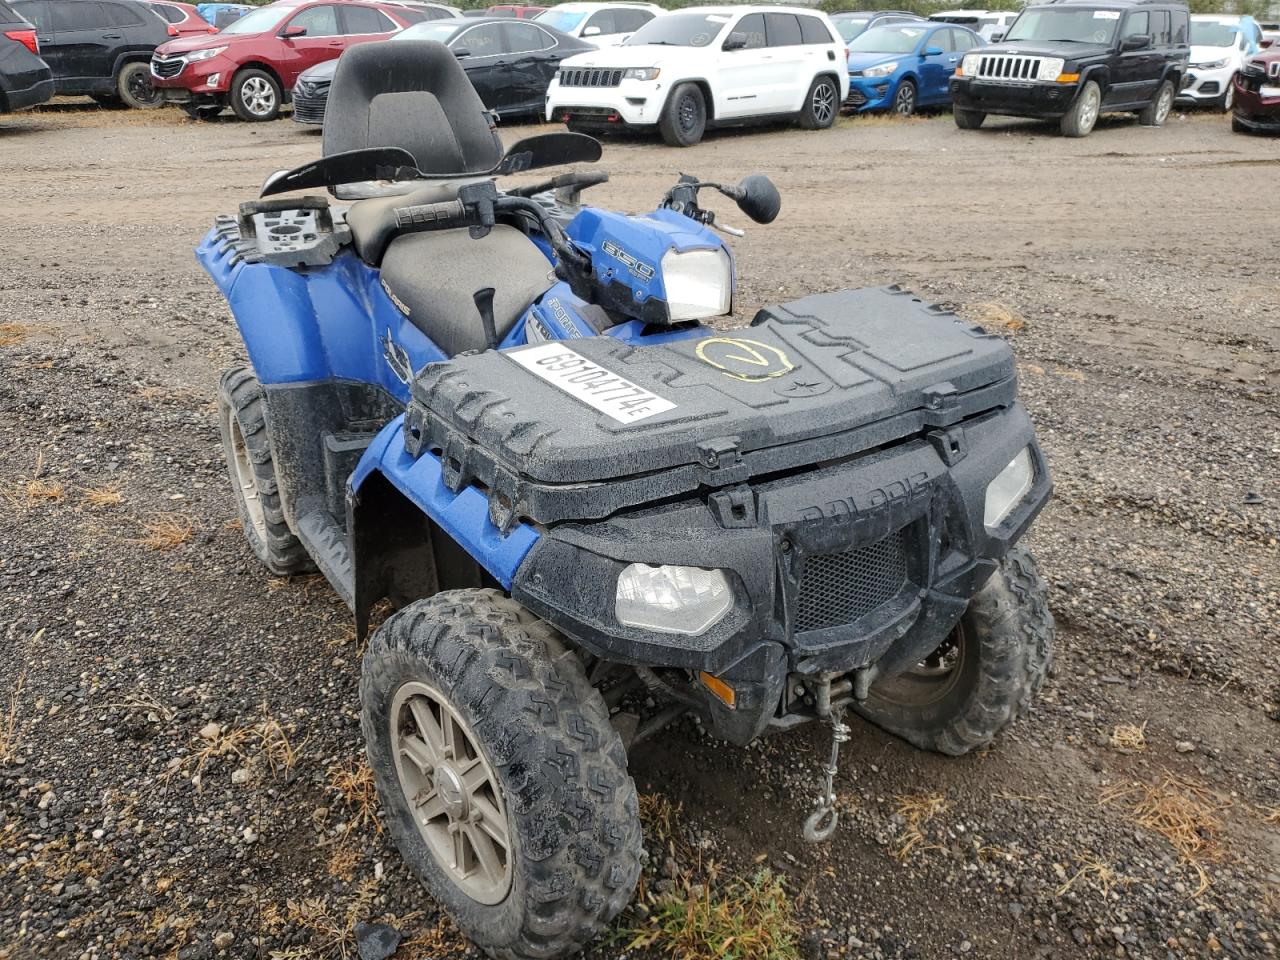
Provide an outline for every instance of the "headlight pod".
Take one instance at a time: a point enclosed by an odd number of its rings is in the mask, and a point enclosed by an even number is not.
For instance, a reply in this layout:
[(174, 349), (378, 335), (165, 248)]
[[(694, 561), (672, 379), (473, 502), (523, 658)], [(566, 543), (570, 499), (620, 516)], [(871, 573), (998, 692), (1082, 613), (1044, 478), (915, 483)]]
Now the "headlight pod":
[(1220, 69), (1227, 66), (1229, 61), (1227, 58), (1216, 60), (1216, 61), (1192, 64), (1192, 69), (1213, 70)]
[(984, 524), (989, 532), (994, 532), (1029, 492), (1034, 482), (1034, 468), (1030, 447), (1024, 447), (987, 486), (985, 497)]
[(662, 258), (661, 269), (671, 321), (697, 320), (726, 314), (731, 310), (732, 270), (728, 254), (724, 248), (683, 251), (671, 250)]
[(1038, 80), (1044, 82), (1055, 82), (1062, 75), (1065, 64), (1065, 60), (1061, 58), (1046, 57), (1041, 59), (1039, 70), (1037, 77)]
[(633, 563), (626, 567), (619, 576), (616, 587), (615, 614), (621, 624), (661, 633), (700, 635), (721, 620), (733, 606), (732, 591), (723, 571), (672, 565), (653, 566), (641, 563)]
[(660, 73), (660, 69), (656, 67), (647, 67), (645, 68), (630, 68), (623, 71), (622, 80), (631, 79), (645, 81), (656, 80)]
[(189, 62), (195, 62), (210, 59), (224, 52), (228, 47), (224, 45), (219, 47), (209, 48), (192, 51), (186, 54), (185, 57)]
[(899, 65), (897, 61), (893, 61), (868, 68), (863, 70), (863, 76), (870, 78), (887, 77), (896, 71)]
[(981, 56), (976, 54), (967, 54), (963, 57), (962, 64), (962, 71), (965, 76), (975, 76), (979, 73), (981, 62)]

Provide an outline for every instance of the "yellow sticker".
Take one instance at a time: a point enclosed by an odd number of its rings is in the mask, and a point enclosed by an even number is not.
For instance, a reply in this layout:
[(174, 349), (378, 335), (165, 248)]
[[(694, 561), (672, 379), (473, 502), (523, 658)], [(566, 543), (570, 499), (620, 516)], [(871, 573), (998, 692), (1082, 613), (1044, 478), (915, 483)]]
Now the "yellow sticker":
[(723, 372), (726, 376), (746, 382), (760, 382), (782, 376), (795, 368), (785, 353), (776, 347), (755, 340), (725, 337), (714, 337), (700, 340), (694, 351), (700, 359)]

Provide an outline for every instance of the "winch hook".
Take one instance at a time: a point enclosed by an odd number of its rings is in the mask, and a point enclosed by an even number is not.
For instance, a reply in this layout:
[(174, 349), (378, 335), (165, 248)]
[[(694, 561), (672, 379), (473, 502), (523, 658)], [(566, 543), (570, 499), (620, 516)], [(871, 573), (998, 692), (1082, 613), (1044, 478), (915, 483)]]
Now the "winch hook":
[(829, 761), (824, 770), (825, 777), (823, 793), (818, 797), (815, 809), (806, 820), (802, 831), (805, 840), (811, 843), (823, 842), (833, 834), (838, 824), (837, 798), (834, 789), (834, 780), (838, 772), (838, 761), (840, 745), (848, 741), (851, 734), (850, 728), (842, 721), (844, 705), (831, 705), (830, 700), (830, 679), (826, 678), (818, 696), (819, 712), (829, 719), (832, 729), (832, 741)]

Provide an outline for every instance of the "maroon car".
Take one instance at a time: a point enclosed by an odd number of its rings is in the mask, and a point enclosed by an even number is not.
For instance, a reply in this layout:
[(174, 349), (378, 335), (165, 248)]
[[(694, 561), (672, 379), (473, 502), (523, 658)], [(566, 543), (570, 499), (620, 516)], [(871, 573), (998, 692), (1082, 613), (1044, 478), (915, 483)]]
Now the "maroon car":
[(1271, 48), (1250, 56), (1234, 78), (1234, 101), (1232, 115), (1232, 129), (1237, 132), (1267, 132), (1280, 133), (1280, 49)]
[(169, 24), (171, 36), (205, 35), (215, 33), (217, 29), (202, 18), (194, 5), (173, 0), (143, 0), (144, 3)]
[(407, 5), (360, 0), (279, 0), (251, 11), (213, 35), (183, 37), (158, 46), (151, 61), (152, 83), (168, 102), (180, 104), (194, 118), (209, 118), (228, 106), (244, 121), (274, 120), (302, 71), (336, 57), (355, 43), (384, 40), (424, 17)]

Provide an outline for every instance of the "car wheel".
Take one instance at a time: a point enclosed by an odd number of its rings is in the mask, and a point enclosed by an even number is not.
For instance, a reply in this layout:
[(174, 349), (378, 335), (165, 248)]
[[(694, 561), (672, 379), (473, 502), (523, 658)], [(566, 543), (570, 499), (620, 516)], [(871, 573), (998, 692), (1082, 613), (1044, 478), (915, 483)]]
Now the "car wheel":
[(706, 128), (706, 106), (702, 90), (693, 83), (683, 83), (673, 89), (659, 119), (659, 129), (663, 139), (668, 145), (683, 147), (692, 146), (701, 140)]
[(223, 108), (219, 105), (201, 105), (185, 104), (182, 109), (190, 119), (201, 121), (209, 121), (215, 119), (221, 112)]
[(274, 77), (264, 71), (256, 69), (246, 69), (236, 74), (232, 81), (229, 93), (230, 102), (233, 110), (240, 119), (251, 122), (260, 122), (274, 120), (279, 114), (282, 97), (280, 86)]
[(1251, 132), (1249, 127), (1246, 126), (1238, 117), (1233, 114), (1231, 120), (1231, 128), (1234, 133), (1247, 133)]
[(956, 126), (962, 129), (977, 129), (982, 126), (987, 116), (985, 112), (965, 109), (956, 107), (953, 110), (953, 115)]
[(1151, 126), (1160, 126), (1164, 124), (1171, 110), (1175, 96), (1174, 84), (1166, 80), (1161, 85), (1155, 97), (1150, 104), (1139, 113), (1139, 121), (1142, 125)]
[(820, 76), (814, 80), (809, 90), (799, 118), (800, 127), (811, 130), (826, 129), (832, 126), (839, 108), (839, 89), (836, 82), (828, 76)]
[(894, 95), (892, 105), (892, 112), (903, 117), (909, 117), (915, 113), (917, 97), (915, 83), (908, 79), (902, 81)]
[(1101, 94), (1098, 84), (1091, 80), (1085, 83), (1071, 108), (1060, 120), (1060, 130), (1064, 136), (1076, 138), (1087, 136), (1094, 128), (1100, 112)]
[(1234, 104), (1234, 83), (1229, 81), (1224, 92), (1217, 102), (1217, 108), (1223, 112), (1230, 112)]
[(129, 107), (137, 109), (154, 109), (163, 105), (163, 98), (160, 92), (152, 85), (149, 64), (140, 62), (132, 62), (124, 65), (117, 76), (117, 91), (121, 100)]

